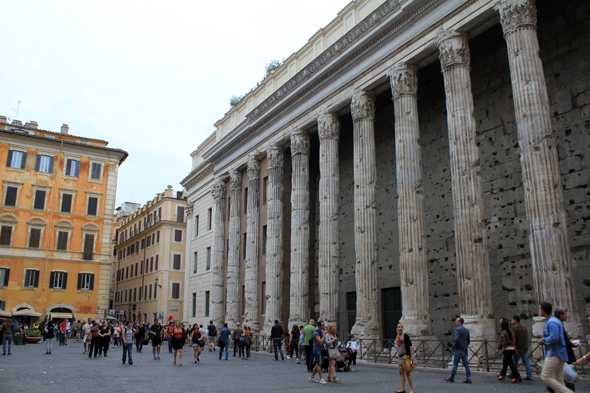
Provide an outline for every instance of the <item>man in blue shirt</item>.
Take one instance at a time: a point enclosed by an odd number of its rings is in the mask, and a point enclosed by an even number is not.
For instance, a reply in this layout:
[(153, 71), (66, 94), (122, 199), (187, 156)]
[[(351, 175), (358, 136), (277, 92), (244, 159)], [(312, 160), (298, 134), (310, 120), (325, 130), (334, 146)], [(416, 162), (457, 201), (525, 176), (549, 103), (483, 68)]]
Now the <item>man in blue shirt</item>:
[(229, 354), (229, 340), (231, 332), (229, 328), (227, 323), (224, 323), (224, 327), (220, 330), (219, 347), (220, 345), (219, 359), (223, 358), (222, 357), (223, 350), (225, 347), (225, 360), (228, 360)]
[[(325, 380), (323, 379), (321, 371), (322, 361), (322, 356), (321, 354), (325, 337), (324, 325), (324, 321), (319, 321), (317, 329), (313, 333), (312, 339), (313, 341), (313, 357), (315, 364), (315, 366), (309, 379), (314, 382), (319, 382), (321, 384), (326, 384)], [(315, 377), (316, 372), (319, 376), (320, 380), (316, 381), (314, 377)]]
[(453, 340), (454, 357), (452, 370), (449, 378), (443, 379), (448, 382), (454, 382), (454, 377), (457, 372), (459, 361), (461, 361), (465, 368), (466, 372), (466, 379), (463, 383), (472, 383), (470, 369), (468, 361), (468, 347), (470, 343), (470, 337), (469, 330), (463, 326), (465, 320), (461, 317), (456, 319), (456, 328)]
[(548, 319), (543, 330), (543, 338), (538, 340), (538, 345), (545, 345), (545, 357), (541, 376), (544, 383), (545, 383), (555, 391), (559, 393), (567, 393), (573, 391), (566, 387), (563, 381), (563, 367), (568, 358), (566, 347), (563, 325), (561, 321), (552, 315), (552, 304), (543, 301), (540, 305), (540, 312), (542, 316)]

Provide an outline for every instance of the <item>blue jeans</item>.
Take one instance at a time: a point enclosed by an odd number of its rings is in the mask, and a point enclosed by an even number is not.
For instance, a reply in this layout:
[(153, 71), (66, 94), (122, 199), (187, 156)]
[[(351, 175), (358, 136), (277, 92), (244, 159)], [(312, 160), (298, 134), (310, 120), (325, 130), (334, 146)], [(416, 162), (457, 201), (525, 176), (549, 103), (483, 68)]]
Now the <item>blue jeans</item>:
[(526, 370), (526, 375), (528, 378), (532, 378), (532, 371), (528, 358), (528, 348), (517, 348), (518, 355), (517, 353), (513, 357), (513, 362), (516, 368), (518, 367), (518, 362), (522, 357), (522, 360)]
[(11, 346), (12, 338), (12, 334), (3, 334), (2, 340), (3, 348), (3, 353), (6, 354), (6, 345), (8, 342), (8, 354), (12, 353), (11, 352)]
[(220, 360), (222, 357), (223, 351), (225, 348), (225, 359), (227, 360), (229, 356), (229, 342), (225, 342), (220, 340), (219, 342), (220, 346), (219, 355)]
[(172, 337), (168, 337), (168, 346), (169, 352), (172, 352), (172, 342), (173, 338)]
[(283, 357), (282, 344), (282, 339), (280, 338), (274, 338), (273, 340), (273, 344), (274, 350), (275, 360), (278, 360), (278, 354), (277, 350), (280, 352), (281, 356), (282, 357)]
[(450, 376), (449, 378), (454, 379), (454, 377), (457, 372), (459, 362), (460, 360), (463, 364), (465, 368), (466, 372), (466, 378), (467, 380), (471, 380), (471, 374), (469, 365), (468, 360), (468, 351), (464, 351), (456, 350), (454, 352), (454, 356), (453, 365)]
[(127, 344), (123, 344), (123, 349), (122, 362), (125, 363), (127, 355), (128, 353), (129, 360), (129, 364), (133, 363), (132, 362), (132, 351), (133, 343), (125, 343)]

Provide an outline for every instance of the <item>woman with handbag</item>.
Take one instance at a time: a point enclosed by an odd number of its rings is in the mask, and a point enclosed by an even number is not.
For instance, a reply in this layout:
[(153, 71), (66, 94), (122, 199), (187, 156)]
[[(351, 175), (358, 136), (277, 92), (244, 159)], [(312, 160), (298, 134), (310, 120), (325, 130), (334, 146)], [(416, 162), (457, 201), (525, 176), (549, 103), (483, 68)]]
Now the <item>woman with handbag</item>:
[(191, 344), (193, 348), (194, 352), (194, 363), (198, 363), (200, 361), (199, 358), (202, 348), (201, 344), (202, 342), (202, 334), (200, 329), (199, 328), (198, 324), (194, 324), (192, 329), (191, 340)]
[[(405, 383), (407, 379), (410, 388), (410, 393), (414, 393), (413, 386), (413, 380), (411, 375), (411, 371), (413, 366), (414, 358), (412, 343), (409, 336), (403, 332), (403, 324), (399, 323), (397, 327), (397, 336), (395, 341), (395, 345), (397, 350), (398, 362), (398, 366), (401, 382), (401, 389), (396, 392), (399, 393), (405, 393)], [(409, 365), (410, 369), (407, 369)]]
[(339, 351), (337, 347), (337, 343), (338, 339), (336, 335), (336, 328), (334, 324), (329, 324), (324, 340), (324, 344), (328, 351), (329, 364), (327, 382), (338, 382), (341, 380), (336, 377), (335, 372), (335, 364), (339, 354)]
[[(508, 320), (502, 318), (500, 322), (501, 330), (500, 342), (503, 355), (503, 364), (502, 369), (497, 379), (500, 381), (504, 381), (508, 366), (509, 366), (513, 377), (511, 383), (520, 383), (522, 380), (518, 371), (514, 364), (513, 359), (515, 352), (515, 343), (516, 341), (514, 333), (510, 330)], [(498, 354), (499, 350), (496, 351)]]

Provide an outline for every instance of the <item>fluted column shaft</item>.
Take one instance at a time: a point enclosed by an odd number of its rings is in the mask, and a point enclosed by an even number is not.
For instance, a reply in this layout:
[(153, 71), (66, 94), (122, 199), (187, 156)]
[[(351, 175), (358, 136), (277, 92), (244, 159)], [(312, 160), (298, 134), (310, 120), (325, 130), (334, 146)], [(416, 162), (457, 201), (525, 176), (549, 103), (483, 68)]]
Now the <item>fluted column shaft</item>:
[(421, 148), (418, 142), (420, 137), (418, 115), (417, 91), (418, 81), (417, 75), (418, 69), (414, 66), (400, 63), (393, 68), (390, 79), (394, 103), (396, 154), (396, 175), (398, 198), (398, 224), (402, 302), (403, 315), (402, 320), (405, 332), (414, 337), (430, 335), (428, 275), (426, 255), (425, 214), (422, 186), (422, 173)]
[(336, 323), (338, 304), (338, 267), (340, 254), (339, 237), (339, 148), (340, 123), (336, 114), (327, 114), (318, 117), (318, 133), (320, 141), (320, 153), (319, 164), (320, 168), (319, 197), (320, 212), (319, 243), (319, 302), (320, 320), (324, 320), (327, 324)]
[[(445, 85), (453, 200), (457, 266), (457, 276), (460, 312), (466, 322), (478, 324), (492, 316), (491, 287), (489, 276), (489, 264), (487, 250), (487, 237), (485, 227), (483, 197), (479, 168), (479, 153), (476, 141), (476, 127), (473, 112), (474, 108), (470, 77), (470, 57), (467, 36), (463, 33), (456, 33), (451, 31), (442, 33), (439, 43), (439, 53)], [(477, 331), (480, 327), (474, 326), (472, 337), (487, 336), (490, 332)], [(488, 319), (486, 327), (490, 328)]]
[(259, 310), (258, 281), (259, 258), (258, 254), (259, 250), (259, 239), (260, 223), (259, 219), (260, 165), (258, 161), (252, 156), (249, 158), (247, 171), (248, 175), (247, 223), (246, 263), (245, 272), (245, 324), (249, 326), (253, 332), (259, 332), (259, 322), (258, 318)]
[(229, 244), (227, 270), (227, 286), (226, 309), (226, 322), (231, 326), (236, 326), (240, 319), (240, 298), (239, 294), (240, 284), (240, 252), (241, 208), (241, 173), (234, 170), (230, 172), (230, 209), (229, 232)]
[(576, 308), (571, 259), (567, 230), (567, 218), (563, 203), (562, 186), (558, 155), (552, 131), (550, 108), (542, 61), (539, 56), (539, 46), (536, 28), (536, 8), (533, 0), (503, 0), (500, 5), (499, 9), (508, 51), (515, 113), (521, 156), (522, 177), (524, 186), (526, 211), (530, 226), (529, 240), (535, 287), (538, 302), (547, 301), (556, 306), (564, 306), (570, 313), (569, 321), (579, 323), (579, 316), (572, 320), (572, 313)]
[(291, 249), (290, 262), (291, 266), (290, 273), (290, 309), (289, 326), (295, 325), (300, 326), (309, 320), (309, 254), (310, 232), (309, 226), (310, 206), (309, 177), (309, 162), (310, 140), (309, 135), (304, 131), (299, 130), (293, 132), (291, 136), (292, 176), (291, 209)]
[(353, 121), (354, 157), (354, 201), (355, 249), (356, 257), (355, 272), (357, 303), (356, 322), (351, 331), (360, 338), (378, 338), (380, 334), (380, 314), (378, 305), (379, 295), (377, 276), (377, 239), (376, 216), (376, 163), (374, 129), (375, 109), (373, 92), (359, 92), (352, 97), (351, 108)]
[(269, 334), (275, 320), (281, 320), (282, 316), (282, 296), (283, 274), (283, 202), (284, 154), (282, 148), (273, 145), (267, 151), (267, 160), (269, 189), (267, 203), (267, 242), (266, 265), (266, 312), (265, 325), (263, 329), (264, 334)]
[(224, 265), (224, 248), (225, 224), (226, 194), (226, 184), (221, 179), (216, 179), (212, 187), (212, 193), (214, 200), (214, 228), (213, 249), (211, 295), (210, 297), (211, 305), (211, 318), (216, 326), (222, 326), (225, 318), (224, 301), (224, 273), (223, 269)]

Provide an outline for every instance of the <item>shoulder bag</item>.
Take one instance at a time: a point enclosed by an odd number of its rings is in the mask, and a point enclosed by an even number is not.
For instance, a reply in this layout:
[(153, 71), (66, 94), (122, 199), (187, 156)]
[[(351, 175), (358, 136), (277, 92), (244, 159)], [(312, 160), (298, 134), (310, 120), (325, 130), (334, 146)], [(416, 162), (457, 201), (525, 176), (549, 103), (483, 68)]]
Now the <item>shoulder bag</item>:
[(414, 370), (417, 365), (417, 361), (414, 359), (413, 361), (409, 355), (404, 355), (404, 360), (405, 362), (404, 367), (407, 372), (410, 372)]

